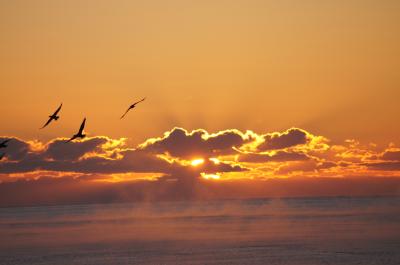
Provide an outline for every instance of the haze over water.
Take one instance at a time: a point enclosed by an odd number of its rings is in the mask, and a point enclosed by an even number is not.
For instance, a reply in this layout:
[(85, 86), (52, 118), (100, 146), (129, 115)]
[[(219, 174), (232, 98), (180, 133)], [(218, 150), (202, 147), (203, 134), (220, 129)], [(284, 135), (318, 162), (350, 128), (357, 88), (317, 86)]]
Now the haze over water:
[(112, 204), (23, 207), (17, 208), (0, 208), (0, 256), (1, 264), (184, 264), (295, 264), (301, 265), (324, 264), (400, 264), (400, 198), (342, 198), (331, 198), (231, 200), (196, 202), (177, 202)]

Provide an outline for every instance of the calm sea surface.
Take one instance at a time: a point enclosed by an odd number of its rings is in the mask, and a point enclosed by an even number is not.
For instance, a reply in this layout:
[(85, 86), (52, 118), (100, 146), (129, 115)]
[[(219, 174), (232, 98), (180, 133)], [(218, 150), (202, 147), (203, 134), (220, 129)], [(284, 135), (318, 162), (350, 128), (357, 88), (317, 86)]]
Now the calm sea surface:
[(400, 198), (313, 198), (311, 199), (281, 199), (235, 200), (204, 202), (177, 202), (55, 206), (8, 208), (0, 208), (0, 264), (41, 264), (45, 265), (69, 264), (249, 264), (295, 264), (299, 265), (328, 264), (350, 265), (387, 264), (400, 265)]

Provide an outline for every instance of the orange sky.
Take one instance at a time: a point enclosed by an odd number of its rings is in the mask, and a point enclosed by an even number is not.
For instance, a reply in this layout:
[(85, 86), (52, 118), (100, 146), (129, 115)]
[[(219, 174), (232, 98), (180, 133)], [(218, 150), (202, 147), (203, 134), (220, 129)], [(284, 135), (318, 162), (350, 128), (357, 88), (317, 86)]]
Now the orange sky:
[[(1, 1), (0, 6), (0, 85), (3, 97), (0, 109), (2, 116), (1, 134), (33, 139), (47, 140), (72, 133), (84, 115), (88, 117), (88, 131), (93, 135), (107, 135), (111, 137), (127, 137), (136, 144), (178, 126), (190, 129), (202, 128), (212, 131), (234, 128), (245, 130), (250, 129), (260, 133), (284, 130), (293, 126), (300, 127), (336, 140), (351, 138), (379, 143), (398, 142), (400, 108), (398, 103), (400, 79), (398, 72), (400, 61), (400, 3), (396, 1), (229, 1)], [(62, 123), (44, 132), (37, 131), (43, 120), (60, 102), (64, 103)], [(127, 120), (120, 123), (118, 118), (130, 102), (147, 95), (148, 101)]]
[[(256, 0), (198, 1), (0, 1), (0, 85), (2, 94), (0, 139), (13, 138), (0, 165), (0, 182), (21, 179), (36, 180), (40, 177), (70, 177), (82, 181), (116, 182), (182, 176), (228, 179), (247, 178), (258, 179), (312, 177), (398, 177), (400, 170), (399, 106), (400, 90), (400, 2), (371, 0), (325, 1), (260, 1)], [(87, 117), (86, 131), (90, 137), (65, 148), (60, 140), (75, 133), (83, 117)], [(62, 101), (61, 119), (43, 130), (38, 130)], [(122, 120), (118, 119), (129, 105), (142, 97), (148, 98)], [(192, 165), (194, 159), (204, 160)]]

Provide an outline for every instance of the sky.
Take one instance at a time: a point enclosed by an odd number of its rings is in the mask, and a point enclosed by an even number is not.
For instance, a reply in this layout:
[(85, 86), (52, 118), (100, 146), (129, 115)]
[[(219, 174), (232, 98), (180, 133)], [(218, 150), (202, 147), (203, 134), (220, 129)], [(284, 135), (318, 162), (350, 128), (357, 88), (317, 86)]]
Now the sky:
[[(150, 186), (149, 193), (165, 198), (153, 190), (177, 182), (176, 188), (192, 194), (194, 184), (217, 196), (232, 196), (237, 188), (245, 196), (333, 195), (325, 189), (321, 193), (318, 185), (324, 182), (366, 178), (364, 192), (348, 188), (346, 195), (399, 194), (400, 152), (399, 123), (400, 69), (400, 3), (396, 1), (359, 0), (337, 1), (247, 1), (22, 1), (0, 1), (0, 85), (2, 94), (0, 139), (11, 139), (0, 164), (0, 190), (8, 190), (11, 195), (0, 198), (1, 205), (17, 204), (16, 191), (23, 186), (35, 185), (41, 188), (57, 183), (62, 191), (70, 186), (59, 183), (66, 181), (82, 189), (82, 200), (103, 200), (105, 190), (122, 200), (119, 190), (122, 184), (136, 185), (139, 180)], [(316, 189), (306, 192), (278, 183), (276, 188), (265, 184), (266, 179), (277, 182), (281, 179), (312, 181)], [(84, 117), (87, 117), (86, 138), (64, 146), (61, 142), (75, 133)], [(60, 119), (42, 130), (38, 129), (61, 103)], [(118, 119), (130, 104), (144, 97), (147, 98), (123, 119)], [(216, 191), (214, 185), (226, 181), (223, 187), (229, 191)], [(373, 190), (378, 176), (383, 190)], [(267, 190), (255, 191), (258, 185), (265, 186)], [(35, 203), (26, 198), (21, 204)], [(57, 200), (47, 199), (46, 204)]]

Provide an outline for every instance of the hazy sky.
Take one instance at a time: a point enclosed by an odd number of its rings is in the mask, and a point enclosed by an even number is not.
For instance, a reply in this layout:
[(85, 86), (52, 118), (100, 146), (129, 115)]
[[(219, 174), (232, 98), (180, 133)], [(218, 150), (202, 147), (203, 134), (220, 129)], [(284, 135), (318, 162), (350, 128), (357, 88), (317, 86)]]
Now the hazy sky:
[[(400, 2), (379, 0), (315, 1), (145, 1), (0, 1), (0, 84), (2, 95), (0, 110), (2, 114), (1, 134), (33, 139), (48, 140), (57, 136), (68, 136), (76, 130), (84, 115), (88, 118), (87, 131), (93, 135), (106, 135), (112, 137), (129, 137), (130, 141), (137, 143), (177, 126), (192, 129), (203, 128), (213, 132), (228, 128), (249, 129), (262, 133), (297, 126), (318, 134), (323, 134), (334, 140), (353, 138), (363, 141), (380, 143), (399, 142), (399, 133), (400, 62)], [(60, 122), (46, 131), (37, 130), (60, 102), (64, 103)], [(122, 122), (118, 118), (130, 103), (144, 96), (149, 100)]]

